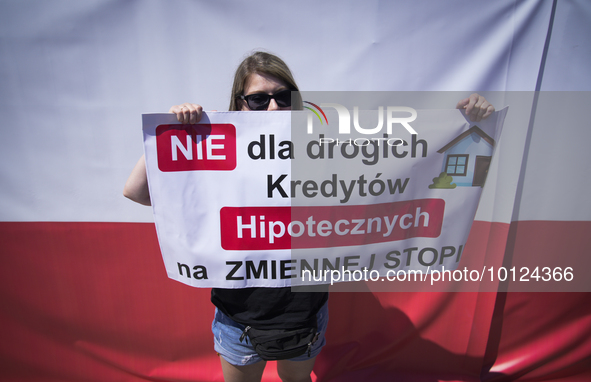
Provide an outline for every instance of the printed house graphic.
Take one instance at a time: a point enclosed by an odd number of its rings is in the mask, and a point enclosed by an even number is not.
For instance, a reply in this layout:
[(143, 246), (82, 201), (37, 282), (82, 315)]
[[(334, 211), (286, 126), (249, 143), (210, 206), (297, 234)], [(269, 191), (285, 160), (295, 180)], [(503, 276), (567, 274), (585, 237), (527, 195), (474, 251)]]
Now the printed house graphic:
[[(467, 187), (476, 186), (483, 187), (490, 165), (493, 148), (495, 144), (494, 140), (477, 126), (473, 126), (468, 130), (457, 137), (439, 150), (438, 153), (444, 153), (442, 172), (439, 177), (434, 179), (434, 184), (429, 188), (455, 188), (455, 185)], [(451, 181), (445, 182), (449, 186), (440, 185), (443, 179), (452, 180), (447, 177), (452, 177), (455, 184), (450, 186)]]

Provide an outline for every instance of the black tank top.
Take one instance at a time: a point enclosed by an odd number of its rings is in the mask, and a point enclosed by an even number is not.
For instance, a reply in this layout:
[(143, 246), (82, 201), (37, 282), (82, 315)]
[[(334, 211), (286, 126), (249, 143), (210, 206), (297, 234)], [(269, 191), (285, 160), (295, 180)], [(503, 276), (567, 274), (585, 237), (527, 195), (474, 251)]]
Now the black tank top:
[(280, 328), (289, 329), (304, 325), (314, 319), (317, 313), (328, 300), (328, 284), (322, 288), (323, 292), (292, 292), (290, 287), (278, 288), (257, 288), (229, 289), (213, 288), (211, 294), (211, 301), (218, 309), (238, 323), (251, 326), (260, 329), (275, 329)]

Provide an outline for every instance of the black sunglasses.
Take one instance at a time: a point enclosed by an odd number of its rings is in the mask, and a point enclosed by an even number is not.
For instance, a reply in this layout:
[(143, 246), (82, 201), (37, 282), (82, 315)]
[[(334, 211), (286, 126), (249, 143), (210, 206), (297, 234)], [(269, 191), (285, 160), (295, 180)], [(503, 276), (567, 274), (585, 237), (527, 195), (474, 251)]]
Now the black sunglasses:
[(278, 93), (271, 95), (263, 93), (252, 94), (247, 96), (241, 95), (238, 97), (246, 101), (249, 109), (254, 110), (267, 110), (269, 104), (272, 98), (275, 100), (278, 106), (282, 108), (291, 106), (291, 90), (287, 89), (278, 92)]

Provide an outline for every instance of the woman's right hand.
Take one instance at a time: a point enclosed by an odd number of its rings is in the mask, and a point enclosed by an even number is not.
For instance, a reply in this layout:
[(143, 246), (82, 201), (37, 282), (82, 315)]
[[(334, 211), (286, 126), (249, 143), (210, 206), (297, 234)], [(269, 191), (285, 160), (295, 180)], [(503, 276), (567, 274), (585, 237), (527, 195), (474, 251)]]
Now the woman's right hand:
[(191, 103), (184, 103), (180, 105), (175, 105), (170, 108), (169, 113), (173, 113), (176, 114), (178, 121), (182, 124), (196, 124), (201, 120), (203, 109), (200, 105)]

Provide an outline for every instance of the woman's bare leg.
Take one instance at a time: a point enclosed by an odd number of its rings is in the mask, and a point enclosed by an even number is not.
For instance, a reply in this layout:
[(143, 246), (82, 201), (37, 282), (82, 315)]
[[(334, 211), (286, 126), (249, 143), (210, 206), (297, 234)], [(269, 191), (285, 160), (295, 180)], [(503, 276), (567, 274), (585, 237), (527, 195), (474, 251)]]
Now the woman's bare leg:
[(228, 362), (220, 355), (221, 364), (225, 382), (260, 382), (263, 374), (264, 369), (266, 365), (266, 361), (259, 362), (249, 365), (241, 366), (237, 366), (233, 365)]
[(315, 357), (305, 361), (298, 361), (282, 360), (277, 362), (277, 369), (279, 376), (283, 382), (311, 382), (311, 373), (313, 369), (315, 361)]

